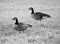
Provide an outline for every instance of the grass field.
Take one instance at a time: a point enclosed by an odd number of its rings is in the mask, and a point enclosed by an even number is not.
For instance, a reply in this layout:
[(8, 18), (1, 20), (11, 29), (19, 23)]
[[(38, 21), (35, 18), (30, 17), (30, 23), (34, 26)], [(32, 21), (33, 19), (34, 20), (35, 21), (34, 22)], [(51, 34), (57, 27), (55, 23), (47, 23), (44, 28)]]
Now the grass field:
[[(0, 44), (60, 44), (60, 0), (0, 0)], [(37, 21), (31, 18), (31, 13), (30, 15), (31, 11), (28, 10), (29, 7), (33, 7), (36, 13), (36, 11), (38, 11), (49, 14), (49, 16), (50, 14), (52, 18), (50, 19), (46, 18), (48, 19), (43, 20), (41, 21), (43, 22)], [(16, 22), (11, 20), (13, 17), (17, 17), (19, 21), (20, 22), (29, 23), (27, 24), (31, 24), (34, 26), (31, 28), (27, 28), (29, 29), (25, 30), (24, 34), (23, 32), (21, 33), (17, 32), (19, 31), (14, 30), (15, 26), (14, 23)]]

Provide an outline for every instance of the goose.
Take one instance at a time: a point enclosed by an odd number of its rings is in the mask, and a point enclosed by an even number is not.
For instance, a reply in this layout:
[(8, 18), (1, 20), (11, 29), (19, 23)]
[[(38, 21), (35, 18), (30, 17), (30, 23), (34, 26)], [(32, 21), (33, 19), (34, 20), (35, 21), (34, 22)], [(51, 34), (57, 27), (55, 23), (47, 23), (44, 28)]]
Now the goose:
[(31, 12), (32, 18), (36, 20), (40, 20), (41, 21), (44, 17), (47, 18), (45, 17), (50, 18), (51, 18), (51, 16), (47, 14), (40, 12), (34, 12), (34, 10), (31, 6), (28, 10), (29, 10), (33, 11)]
[(15, 28), (15, 30), (19, 31), (23, 31), (23, 32), (28, 28), (32, 28), (32, 25), (28, 24), (26, 24), (22, 22), (19, 23), (17, 17), (13, 17), (15, 18), (11, 19), (16, 21), (15, 24), (16, 25), (17, 25)]

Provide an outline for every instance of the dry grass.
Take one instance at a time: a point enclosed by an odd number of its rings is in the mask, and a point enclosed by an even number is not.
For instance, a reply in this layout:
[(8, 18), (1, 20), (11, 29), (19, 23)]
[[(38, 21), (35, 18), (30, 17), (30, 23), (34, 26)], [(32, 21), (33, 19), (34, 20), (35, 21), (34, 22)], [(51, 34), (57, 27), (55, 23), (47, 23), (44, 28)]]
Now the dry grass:
[[(43, 0), (37, 0), (39, 1), (35, 0), (31, 1), (33, 0), (28, 1), (30, 0), (17, 0), (19, 1), (15, 0), (16, 1), (12, 0), (7, 0), (9, 1), (5, 0), (7, 1), (3, 0), (0, 0), (1, 4), (0, 5), (0, 44), (60, 44), (60, 14), (59, 16), (60, 12), (60, 8), (59, 3), (56, 3), (59, 1), (54, 0), (56, 1), (50, 0), (52, 1), (45, 0), (47, 1)], [(30, 13), (32, 11), (28, 11), (28, 9), (31, 5), (35, 10), (35, 11), (39, 11), (50, 14), (52, 17), (51, 19), (47, 19), (41, 21), (43, 22), (36, 21), (32, 19)], [(28, 23), (33, 25), (33, 28), (28, 28), (30, 29), (25, 30), (25, 32), (23, 32), (19, 33), (18, 31), (14, 30), (15, 26), (14, 23), (15, 21), (10, 20), (14, 17), (16, 17), (14, 16), (18, 17), (20, 23), (21, 22)]]

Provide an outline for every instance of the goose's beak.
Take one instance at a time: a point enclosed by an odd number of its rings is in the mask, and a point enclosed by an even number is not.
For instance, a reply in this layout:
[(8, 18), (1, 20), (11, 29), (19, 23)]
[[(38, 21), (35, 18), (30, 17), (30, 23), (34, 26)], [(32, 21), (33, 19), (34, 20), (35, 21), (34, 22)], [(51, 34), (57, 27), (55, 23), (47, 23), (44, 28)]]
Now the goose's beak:
[(31, 8), (27, 9), (30, 10), (30, 9)]

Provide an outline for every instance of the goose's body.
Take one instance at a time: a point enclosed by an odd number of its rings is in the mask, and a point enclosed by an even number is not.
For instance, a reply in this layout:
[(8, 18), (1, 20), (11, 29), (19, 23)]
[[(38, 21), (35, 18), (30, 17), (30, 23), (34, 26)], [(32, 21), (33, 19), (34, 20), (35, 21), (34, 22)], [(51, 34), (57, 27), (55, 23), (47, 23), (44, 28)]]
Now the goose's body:
[(29, 10), (33, 11), (31, 12), (32, 18), (36, 20), (40, 20), (40, 22), (43, 18), (44, 17), (51, 18), (51, 16), (47, 14), (40, 12), (34, 12), (34, 9), (31, 7), (30, 6)]
[(16, 25), (15, 30), (20, 31), (25, 31), (28, 27), (32, 28), (32, 25), (28, 24), (26, 24), (22, 22), (19, 23), (17, 18), (15, 17), (11, 20), (16, 20), (15, 26), (16, 24), (17, 26)]

